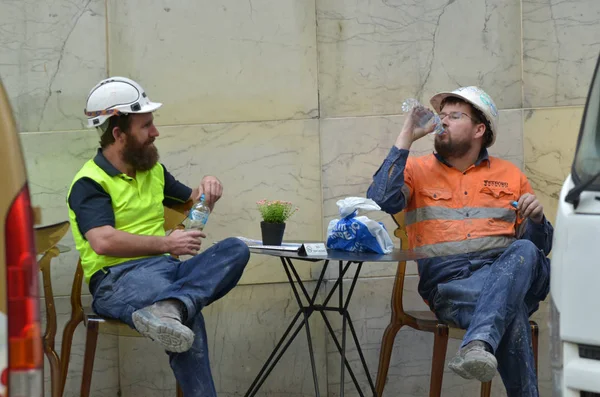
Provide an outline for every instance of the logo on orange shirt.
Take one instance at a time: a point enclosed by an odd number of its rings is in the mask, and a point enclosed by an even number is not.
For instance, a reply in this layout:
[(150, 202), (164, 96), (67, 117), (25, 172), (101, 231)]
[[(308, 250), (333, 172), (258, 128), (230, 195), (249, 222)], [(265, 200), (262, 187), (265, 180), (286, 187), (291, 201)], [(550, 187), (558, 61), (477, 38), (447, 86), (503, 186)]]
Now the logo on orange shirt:
[(497, 187), (508, 188), (508, 186), (509, 186), (507, 182), (502, 181), (484, 180), (484, 186), (493, 187)]

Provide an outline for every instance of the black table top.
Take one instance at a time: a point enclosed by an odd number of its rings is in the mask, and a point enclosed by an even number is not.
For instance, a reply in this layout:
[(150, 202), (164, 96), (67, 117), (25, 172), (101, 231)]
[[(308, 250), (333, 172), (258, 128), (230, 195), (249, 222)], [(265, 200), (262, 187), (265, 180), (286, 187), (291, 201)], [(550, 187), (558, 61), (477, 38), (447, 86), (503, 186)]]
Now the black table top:
[(311, 256), (301, 255), (299, 252), (256, 248), (250, 248), (250, 252), (254, 254), (305, 260), (308, 261), (317, 261), (328, 260), (360, 262), (394, 262), (414, 260), (419, 259), (427, 257), (426, 256), (409, 250), (394, 249), (390, 254), (364, 253), (359, 253), (328, 249), (328, 256)]

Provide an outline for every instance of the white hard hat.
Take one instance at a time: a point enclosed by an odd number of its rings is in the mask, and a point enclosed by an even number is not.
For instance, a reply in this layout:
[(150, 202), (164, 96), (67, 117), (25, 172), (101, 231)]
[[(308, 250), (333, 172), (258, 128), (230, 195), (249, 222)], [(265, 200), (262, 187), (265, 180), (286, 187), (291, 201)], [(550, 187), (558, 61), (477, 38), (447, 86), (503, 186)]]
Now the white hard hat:
[(87, 99), (85, 113), (88, 118), (88, 128), (99, 127), (105, 123), (112, 116), (121, 114), (140, 113), (149, 113), (154, 111), (161, 107), (162, 103), (151, 102), (143, 89), (139, 84), (132, 80), (124, 77), (112, 77), (103, 80), (94, 87), (90, 92)]
[(442, 92), (435, 95), (430, 99), (430, 103), (437, 112), (441, 112), (441, 105), (444, 99), (448, 97), (455, 97), (460, 98), (469, 103), (477, 109), (482, 112), (489, 123), (492, 134), (492, 140), (488, 147), (493, 145), (496, 139), (498, 121), (499, 115), (497, 107), (489, 95), (479, 87), (473, 86), (469, 86), (467, 87), (462, 87), (450, 92)]

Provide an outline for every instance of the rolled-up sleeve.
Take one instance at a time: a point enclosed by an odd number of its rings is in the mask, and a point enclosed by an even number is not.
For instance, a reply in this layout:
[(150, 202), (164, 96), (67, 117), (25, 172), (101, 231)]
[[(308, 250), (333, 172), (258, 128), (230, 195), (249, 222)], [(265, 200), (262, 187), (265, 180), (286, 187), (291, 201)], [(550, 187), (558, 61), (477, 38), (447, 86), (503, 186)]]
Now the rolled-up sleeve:
[(412, 189), (411, 184), (410, 174), (406, 172), (406, 167), (409, 154), (409, 150), (399, 149), (394, 146), (377, 171), (373, 176), (373, 181), (367, 191), (367, 197), (372, 199), (380, 206), (382, 210), (390, 214), (394, 214), (403, 210), (410, 199)]

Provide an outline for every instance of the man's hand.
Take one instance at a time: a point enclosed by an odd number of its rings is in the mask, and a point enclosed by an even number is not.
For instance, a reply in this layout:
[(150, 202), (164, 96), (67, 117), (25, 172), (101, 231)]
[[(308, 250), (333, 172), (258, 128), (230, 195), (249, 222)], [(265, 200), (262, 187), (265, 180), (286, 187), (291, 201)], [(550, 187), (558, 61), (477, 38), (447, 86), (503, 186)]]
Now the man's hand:
[(196, 255), (201, 247), (201, 238), (205, 238), (207, 236), (199, 230), (174, 230), (170, 235), (166, 237), (167, 241), (167, 252), (173, 255)]
[(202, 180), (198, 189), (198, 193), (194, 200), (198, 201), (203, 193), (205, 196), (205, 202), (209, 207), (212, 210), (216, 202), (221, 198), (223, 190), (222, 184), (216, 177), (212, 176), (205, 176)]
[(425, 136), (430, 133), (435, 129), (435, 125), (431, 123), (425, 128), (416, 127), (417, 121), (428, 112), (431, 111), (422, 106), (417, 106), (411, 110), (411, 112), (407, 114), (403, 127), (396, 141), (395, 146), (400, 149), (409, 149), (413, 142)]
[(543, 218), (543, 206), (539, 201), (536, 196), (529, 193), (525, 193), (519, 198), (517, 208), (521, 217), (530, 219), (534, 222), (538, 224), (542, 222)]

